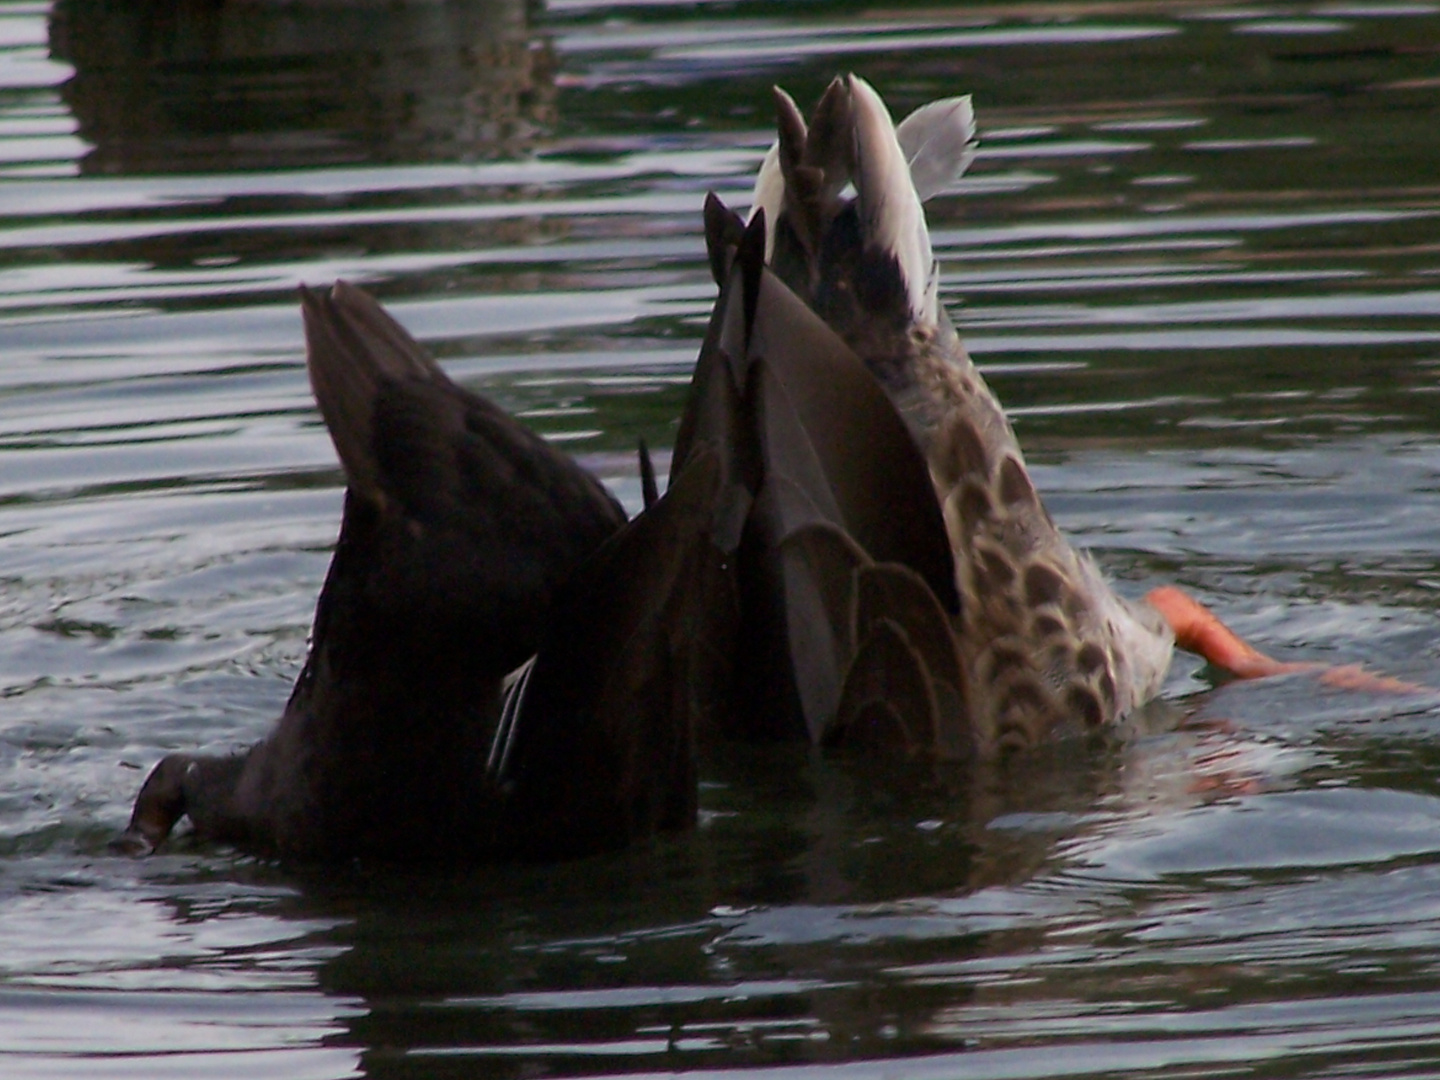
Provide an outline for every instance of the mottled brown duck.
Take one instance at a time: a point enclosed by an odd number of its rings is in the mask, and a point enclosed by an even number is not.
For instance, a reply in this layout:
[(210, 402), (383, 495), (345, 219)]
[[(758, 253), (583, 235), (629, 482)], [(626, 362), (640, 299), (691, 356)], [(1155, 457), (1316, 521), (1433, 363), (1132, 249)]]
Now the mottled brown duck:
[[(757, 175), (752, 221), (769, 221), (764, 247), (773, 272), (839, 335), (884, 389), (924, 457), (951, 549), (958, 606), (937, 649), (958, 651), (960, 711), (980, 752), (1033, 744), (1057, 728), (1106, 726), (1158, 693), (1176, 642), (1239, 676), (1274, 674), (1304, 667), (1278, 663), (1239, 641), (1218, 619), (1177, 588), (1161, 588), (1138, 600), (1118, 595), (1090, 557), (1072, 546), (1044, 508), (1006, 413), (975, 366), (938, 299), (938, 274), (922, 203), (957, 179), (975, 155), (975, 126), (969, 98), (950, 98), (922, 107), (896, 126), (877, 92), (854, 75), (832, 81), (807, 123), (791, 98), (776, 88), (779, 136)], [(848, 437), (867, 441), (870, 430), (856, 425)], [(1385, 679), (1358, 682), (1381, 689)], [(812, 730), (830, 723), (816, 717)]]

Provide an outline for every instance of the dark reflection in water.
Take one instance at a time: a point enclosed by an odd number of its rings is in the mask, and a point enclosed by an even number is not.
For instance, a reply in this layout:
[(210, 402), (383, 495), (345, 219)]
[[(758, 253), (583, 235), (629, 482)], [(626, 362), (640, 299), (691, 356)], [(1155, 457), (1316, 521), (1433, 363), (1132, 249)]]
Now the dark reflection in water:
[(285, 908), (287, 917), (313, 922), (345, 912), (351, 921), (328, 936), (346, 948), (317, 969), (319, 984), (332, 998), (364, 1005), (344, 1022), (369, 1077), (526, 1075), (528, 1054), (541, 1054), (560, 1072), (735, 1066), (787, 1060), (825, 1062), (888, 1053), (902, 1030), (910, 1053), (949, 1044), (924, 1035), (926, 1018), (940, 996), (954, 1008), (967, 1000), (964, 987), (893, 986), (886, 969), (920, 962), (977, 963), (996, 951), (1034, 947), (1040, 936), (1031, 910), (970, 906), (961, 898), (987, 888), (993, 895), (1024, 884), (1094, 807), (1098, 787), (1117, 783), (1115, 750), (1074, 744), (1036, 760), (1022, 773), (992, 772), (982, 777), (899, 767), (889, 770), (792, 751), (730, 751), (712, 764), (702, 831), (622, 856), (551, 867), (511, 867), (451, 874), (380, 869), (295, 875), (304, 892)]
[(95, 146), (80, 162), (87, 174), (131, 174), (258, 169), (403, 161), (466, 161), (513, 156), (531, 147), (555, 120), (554, 53), (532, 26), (537, 0), (398, 0), (382, 3), (228, 3), (221, 0), (60, 0), (51, 17), (51, 51), (77, 69), (62, 91), (83, 136)]

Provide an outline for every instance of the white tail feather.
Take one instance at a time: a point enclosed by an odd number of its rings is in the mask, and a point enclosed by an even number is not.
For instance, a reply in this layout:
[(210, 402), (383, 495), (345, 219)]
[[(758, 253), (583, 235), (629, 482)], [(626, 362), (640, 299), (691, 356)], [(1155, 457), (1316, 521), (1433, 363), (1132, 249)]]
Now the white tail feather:
[(949, 190), (974, 160), (977, 144), (974, 114), (970, 95), (934, 101), (913, 111), (896, 127), (896, 136), (909, 166), (917, 196), (922, 203)]
[(755, 182), (751, 207), (747, 220), (752, 220), (758, 210), (764, 209), (766, 225), (766, 236), (765, 259), (767, 263), (772, 259), (774, 245), (774, 227), (779, 218), (785, 194), (785, 180), (780, 164), (780, 145), (778, 139), (770, 148), (763, 160)]
[(881, 98), (867, 82), (855, 75), (847, 77), (854, 111), (856, 147), (855, 181), (863, 231), (868, 243), (891, 253), (898, 263), (905, 285), (912, 317), (921, 324), (934, 324), (938, 318), (937, 279), (931, 245), (920, 199), (912, 181), (909, 163), (897, 137), (895, 127)]

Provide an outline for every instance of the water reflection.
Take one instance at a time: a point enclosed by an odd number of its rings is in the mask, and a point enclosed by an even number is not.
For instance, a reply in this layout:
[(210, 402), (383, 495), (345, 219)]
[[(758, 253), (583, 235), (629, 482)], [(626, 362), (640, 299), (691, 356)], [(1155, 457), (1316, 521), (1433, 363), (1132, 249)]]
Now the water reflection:
[[(1323, 765), (1324, 753), (1277, 770), (1273, 741), (1234, 739), (1209, 726), (1114, 744), (1074, 742), (979, 778), (904, 767), (878, 775), (871, 763), (789, 749), (779, 755), (742, 748), (714, 765), (703, 829), (644, 850), (567, 865), (418, 872), (390, 867), (276, 868), (179, 850), (150, 864), (99, 865), (87, 883), (63, 863), (0, 908), (0, 952), (22, 979), (0, 992), (0, 1028), (17, 1075), (87, 1054), (106, 1076), (127, 1059), (184, 1076), (511, 1076), (801, 1065), (841, 1067), (844, 1074), (1055, 1075), (1056, 1053), (1082, 1074), (1160, 1061), (1244, 1061), (1261, 1052), (1350, 1054), (1344, 991), (1326, 987), (1328, 946), (1387, 965), (1440, 926), (1434, 886), (1440, 799), (1387, 790), (1305, 789), (1300, 776)], [(1396, 992), (1350, 1004), (1374, 1024), (1433, 1043), (1440, 1035), (1431, 995)], [(1313, 996), (1303, 1008), (1260, 989), (1270, 970), (1289, 970), (1290, 992)], [(1237, 964), (1256, 969), (1256, 987), (1232, 1006)], [(1378, 879), (1355, 879), (1366, 865), (1395, 868)], [(62, 942), (45, 924), (72, 928)]]
[[(952, 960), (976, 961), (991, 952), (1037, 943), (1037, 913), (1050, 907), (1043, 899), (1009, 901), (1094, 806), (1089, 786), (1111, 770), (1102, 754), (1086, 753), (1077, 784), (1074, 747), (1024, 776), (991, 774), (987, 798), (968, 803), (973, 777), (904, 768), (881, 778), (864, 762), (829, 759), (791, 747), (778, 754), (739, 748), (716, 765), (706, 791), (706, 824), (698, 833), (616, 856), (545, 868), (505, 867), (474, 873), (359, 872), (305, 880), (296, 912), (351, 910), (354, 920), (336, 933), (349, 947), (317, 970), (319, 985), (337, 1000), (362, 1000), (369, 1006), (346, 1022), (369, 1077), (523, 1074), (536, 1061), (560, 1073), (764, 1063), (781, 1059), (829, 1062), (888, 1051), (884, 1024), (856, 991), (856, 979), (880, 979), (883, 965), (943, 954)], [(924, 1021), (930, 996), (919, 986), (891, 996), (886, 1013), (911, 1027)], [(986, 816), (1006, 804), (1034, 810), (988, 829)], [(854, 952), (860, 963), (840, 974), (830, 969), (833, 950)], [(606, 897), (603, 918), (595, 919), (595, 896)]]
[[(970, 1044), (979, 1031), (1043, 1031), (1054, 1040), (1102, 1021), (1101, 1007), (1070, 1025), (1052, 1013), (1056, 986), (1071, 968), (1102, 964), (1123, 975), (1138, 1002), (1164, 996), (1165, 984), (1145, 990), (1131, 960), (1109, 947), (1103, 919), (1181, 955), (1223, 928), (1191, 914), (1170, 937), (1158, 938), (1144, 909), (1169, 903), (1176, 875), (1263, 870), (1281, 850), (1303, 867), (1434, 851), (1420, 824), (1440, 814), (1436, 800), (1267, 793), (1287, 769), (1274, 767), (1274, 746), (1224, 739), (1209, 725), (1123, 744), (1073, 742), (977, 776), (902, 767), (879, 774), (872, 763), (788, 750), (778, 755), (741, 749), (717, 765), (707, 791), (708, 823), (697, 833), (636, 852), (555, 867), (424, 874), (378, 870), (297, 876), (302, 890), (288, 907), (291, 918), (313, 921), (340, 910), (352, 916), (333, 936), (346, 946), (316, 967), (317, 984), (335, 1001), (363, 1004), (346, 1014), (346, 1034), (329, 1041), (357, 1046), (365, 1076), (393, 1078), (453, 1075), (521, 1076), (537, 1063), (559, 1074), (847, 1062), (902, 1054), (923, 1069), (925, 1052)], [(1149, 1031), (1143, 1009), (1122, 1010), (1103, 1027)], [(1374, 847), (1396, 809), (1415, 819), (1405, 833)], [(1250, 812), (1265, 824), (1259, 841), (1236, 832), (1234, 816)], [(1266, 935), (1286, 915), (1250, 913)], [(1344, 826), (1310, 831), (1315, 820)]]
[(180, 0), (59, 0), (50, 19), (51, 52), (76, 68), (61, 91), (92, 148), (79, 163), (86, 174), (132, 174), (260, 169), (381, 162), (465, 161), (516, 156), (554, 123), (554, 51), (532, 26), (539, 0), (400, 0), (394, 3), (273, 4)]
[(0, 1066), (8, 1077), (73, 1074), (86, 1061), (102, 1062), (95, 1076), (354, 1076), (355, 1050), (326, 1045), (360, 1009), (356, 1000), (330, 996), (316, 987), (315, 967), (342, 950), (329, 937), (344, 917), (309, 917), (292, 909), (294, 887), (238, 866), (224, 879), (197, 876), (168, 859), (146, 868), (77, 867), (42, 858), (9, 861), (0, 876)]

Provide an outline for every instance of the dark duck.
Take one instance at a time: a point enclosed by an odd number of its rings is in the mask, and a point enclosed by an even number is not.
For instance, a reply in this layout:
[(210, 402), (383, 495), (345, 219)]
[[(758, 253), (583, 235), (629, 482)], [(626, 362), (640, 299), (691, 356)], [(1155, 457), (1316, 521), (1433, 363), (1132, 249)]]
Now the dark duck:
[(632, 523), (596, 478), (486, 400), (461, 388), (365, 293), (341, 282), (327, 294), (302, 291), (308, 368), (316, 398), (344, 469), (347, 484), (339, 538), (318, 602), (308, 657), (274, 731), (249, 750), (226, 758), (176, 753), (160, 761), (141, 788), (123, 846), (142, 853), (161, 843), (184, 815), (198, 836), (281, 857), (416, 859), (460, 854), (478, 858), (549, 858), (617, 847), (640, 835), (687, 826), (696, 813), (690, 710), (705, 682), (686, 668), (706, 620), (685, 599), (699, 596), (713, 547), (708, 539), (716, 469), (702, 460)]

